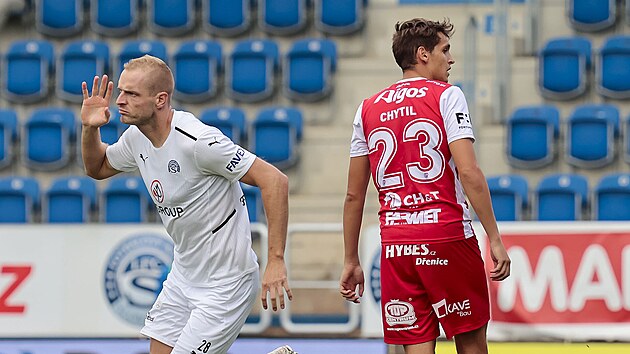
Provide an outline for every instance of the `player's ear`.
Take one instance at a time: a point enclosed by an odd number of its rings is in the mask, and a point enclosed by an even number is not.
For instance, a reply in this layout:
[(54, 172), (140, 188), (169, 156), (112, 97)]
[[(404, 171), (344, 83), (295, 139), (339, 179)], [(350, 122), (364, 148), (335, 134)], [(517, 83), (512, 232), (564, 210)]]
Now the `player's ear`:
[(416, 52), (416, 58), (417, 62), (424, 62), (424, 63), (428, 62), (430, 52), (426, 50), (426, 48), (422, 46), (419, 46)]
[(159, 92), (156, 96), (156, 106), (159, 108), (161, 108), (168, 104), (168, 93), (166, 92)]

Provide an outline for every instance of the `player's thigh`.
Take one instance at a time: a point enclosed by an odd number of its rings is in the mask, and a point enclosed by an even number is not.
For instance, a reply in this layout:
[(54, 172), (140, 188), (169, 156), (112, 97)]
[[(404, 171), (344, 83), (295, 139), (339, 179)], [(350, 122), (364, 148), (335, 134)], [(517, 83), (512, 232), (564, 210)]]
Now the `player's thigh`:
[[(191, 313), (189, 303), (182, 289), (182, 284), (179, 284), (177, 280), (170, 277), (164, 283), (163, 288), (152, 307), (147, 314), (144, 327), (142, 328), (141, 333), (169, 347), (174, 347), (183, 329), (187, 323)], [(156, 344), (156, 348), (159, 348), (159, 344)], [(155, 354), (152, 350), (150, 354)]]
[[(383, 245), (381, 260), (381, 307), (385, 342), (389, 344), (410, 345), (431, 342), (439, 336), (439, 324), (433, 312), (426, 288), (417, 272), (416, 259), (414, 250), (419, 249), (419, 245)], [(393, 253), (391, 246), (396, 247)]]
[(258, 298), (259, 288), (259, 280), (258, 271), (238, 279), (235, 283), (203, 289), (197, 289), (193, 309), (189, 319), (173, 350), (172, 354), (222, 354), (226, 353), (239, 334), (250, 312), (253, 305)]
[(419, 264), (422, 279), (428, 291), (433, 309), (448, 338), (452, 337), (458, 334), (468, 332), (484, 326), (490, 319), (489, 300), (486, 273), (476, 238), (472, 238), (464, 240), (427, 245), (431, 251)]

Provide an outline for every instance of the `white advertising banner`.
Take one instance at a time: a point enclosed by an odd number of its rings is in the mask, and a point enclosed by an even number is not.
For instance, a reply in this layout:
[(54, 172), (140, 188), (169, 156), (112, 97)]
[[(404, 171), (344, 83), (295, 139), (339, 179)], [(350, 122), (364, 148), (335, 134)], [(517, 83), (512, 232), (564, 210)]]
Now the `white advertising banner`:
[(160, 224), (130, 225), (47, 225), (1, 226), (0, 232), (0, 332), (2, 337), (137, 337), (147, 311), (153, 302), (164, 272), (172, 262), (172, 242)]
[[(512, 272), (510, 277), (502, 282), (490, 282), (492, 320), (488, 330), (488, 339), (496, 341), (536, 341), (551, 340), (574, 341), (630, 341), (630, 223), (570, 222), (566, 223), (536, 222), (515, 223), (503, 223), (499, 225), (505, 245), (512, 261)], [(366, 294), (363, 299), (362, 318), (362, 335), (369, 337), (382, 336), (380, 304), (380, 285), (375, 285), (381, 276), (375, 271), (381, 267), (375, 256), (380, 253), (380, 240), (378, 228), (368, 228), (362, 235), (362, 262), (366, 276)], [(481, 225), (475, 226), (488, 270), (493, 266)]]

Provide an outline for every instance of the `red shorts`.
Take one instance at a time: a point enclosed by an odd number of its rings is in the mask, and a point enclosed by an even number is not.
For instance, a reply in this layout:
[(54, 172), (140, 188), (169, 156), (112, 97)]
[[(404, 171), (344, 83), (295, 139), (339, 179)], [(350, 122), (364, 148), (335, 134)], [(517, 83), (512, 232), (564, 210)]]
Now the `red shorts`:
[(472, 237), (465, 240), (427, 244), (428, 243), (382, 245), (381, 254), (381, 305), (385, 342), (389, 344), (418, 344), (436, 339), (440, 335), (439, 324), (448, 338), (479, 328), (486, 324), (490, 318), (488, 287), (485, 269), (476, 238)]

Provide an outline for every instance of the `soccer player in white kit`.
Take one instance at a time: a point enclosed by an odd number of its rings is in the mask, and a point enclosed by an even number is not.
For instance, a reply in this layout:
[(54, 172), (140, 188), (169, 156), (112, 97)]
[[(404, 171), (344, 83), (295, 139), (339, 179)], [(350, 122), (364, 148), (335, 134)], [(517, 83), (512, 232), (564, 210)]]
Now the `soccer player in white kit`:
[[(118, 173), (139, 170), (164, 225), (175, 244), (173, 265), (161, 291), (147, 316), (141, 333), (151, 338), (150, 354), (225, 354), (236, 339), (251, 309), (260, 288), (257, 258), (252, 248), (249, 220), (240, 181), (260, 188), (268, 222), (269, 240), (269, 257), (262, 281), (261, 301), (264, 309), (268, 308), (268, 294), (273, 311), (285, 307), (285, 295), (292, 300), (284, 258), (288, 216), (288, 179), (282, 172), (231, 141), (216, 128), (205, 125), (190, 113), (172, 109), (170, 101), (174, 86), (173, 73), (161, 59), (146, 55), (126, 64), (118, 83), (119, 94), (116, 100), (122, 122), (131, 125), (111, 147), (101, 141), (99, 127), (107, 123), (110, 117), (109, 106), (114, 85), (106, 75), (94, 78), (91, 95), (86, 82), (82, 82), (83, 102), (81, 111), (82, 127), (82, 155), (87, 175), (96, 179), (108, 178)], [(284, 353), (292, 353), (286, 347)]]

